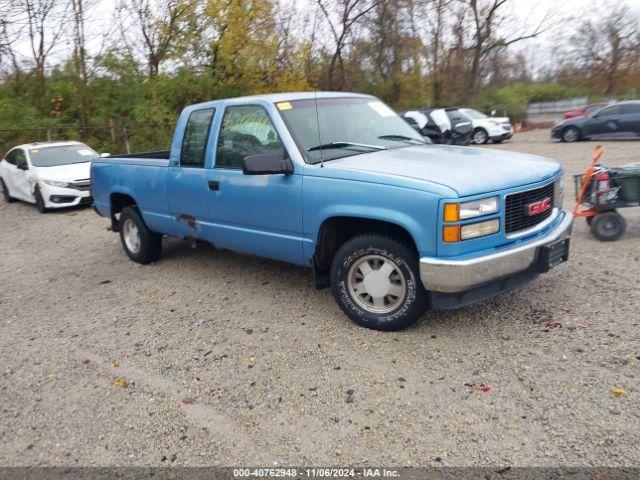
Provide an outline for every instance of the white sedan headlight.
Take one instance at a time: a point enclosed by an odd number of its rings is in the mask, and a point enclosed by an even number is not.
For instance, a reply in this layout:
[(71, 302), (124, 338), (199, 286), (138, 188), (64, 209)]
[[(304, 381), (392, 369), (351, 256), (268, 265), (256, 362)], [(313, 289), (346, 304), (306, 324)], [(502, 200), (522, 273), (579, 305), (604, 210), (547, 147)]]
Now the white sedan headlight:
[(68, 188), (70, 183), (66, 182), (50, 180), (42, 180), (42, 182), (48, 185), (55, 187), (64, 188)]

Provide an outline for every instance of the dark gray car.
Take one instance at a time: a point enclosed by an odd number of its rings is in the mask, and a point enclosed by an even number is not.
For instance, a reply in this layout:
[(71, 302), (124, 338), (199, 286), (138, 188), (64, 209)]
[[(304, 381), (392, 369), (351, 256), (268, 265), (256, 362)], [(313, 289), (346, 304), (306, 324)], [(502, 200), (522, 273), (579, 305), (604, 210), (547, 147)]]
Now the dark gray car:
[(555, 126), (551, 132), (551, 137), (567, 142), (600, 138), (627, 138), (640, 136), (640, 101), (627, 101), (609, 105), (585, 117), (579, 117), (568, 119)]

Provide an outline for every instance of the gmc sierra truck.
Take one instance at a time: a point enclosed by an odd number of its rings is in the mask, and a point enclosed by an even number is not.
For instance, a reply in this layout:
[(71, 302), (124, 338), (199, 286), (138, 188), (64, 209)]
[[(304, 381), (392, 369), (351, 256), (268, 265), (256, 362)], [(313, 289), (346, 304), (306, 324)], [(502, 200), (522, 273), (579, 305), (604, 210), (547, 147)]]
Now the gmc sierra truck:
[(562, 209), (563, 173), (560, 164), (547, 158), (512, 152), (427, 144), (401, 117), (375, 97), (349, 93), (312, 92), (264, 95), (215, 101), (186, 107), (178, 121), (170, 150), (95, 159), (91, 167), (92, 193), (97, 214), (110, 218), (112, 231), (119, 232), (125, 253), (135, 262), (146, 264), (157, 261), (161, 254), (163, 236), (205, 241), (216, 247), (311, 267), (317, 288), (330, 287), (339, 307), (358, 324), (380, 330), (399, 330), (421, 319), (426, 309), (451, 309), (468, 305), (523, 285), (567, 259), (573, 216)]

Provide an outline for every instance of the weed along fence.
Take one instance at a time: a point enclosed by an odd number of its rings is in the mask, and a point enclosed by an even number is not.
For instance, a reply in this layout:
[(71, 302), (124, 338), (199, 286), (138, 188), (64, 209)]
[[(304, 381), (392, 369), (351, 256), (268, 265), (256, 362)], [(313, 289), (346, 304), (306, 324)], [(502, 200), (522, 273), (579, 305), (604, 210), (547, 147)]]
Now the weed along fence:
[(169, 149), (175, 125), (171, 123), (153, 123), (117, 125), (111, 121), (107, 124), (83, 127), (73, 124), (59, 124), (55, 126), (17, 129), (0, 129), (0, 153), (3, 154), (16, 145), (42, 141), (55, 141), (76, 140), (87, 144), (100, 153), (106, 152), (116, 154), (150, 150)]

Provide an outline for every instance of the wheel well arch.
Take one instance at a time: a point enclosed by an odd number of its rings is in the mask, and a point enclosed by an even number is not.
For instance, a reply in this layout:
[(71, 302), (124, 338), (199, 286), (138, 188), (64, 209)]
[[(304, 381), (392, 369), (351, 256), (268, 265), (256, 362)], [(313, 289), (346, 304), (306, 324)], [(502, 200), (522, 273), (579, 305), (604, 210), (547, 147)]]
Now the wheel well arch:
[(118, 219), (116, 215), (121, 213), (124, 208), (137, 205), (137, 203), (133, 197), (127, 194), (122, 193), (118, 192), (110, 193), (110, 209), (111, 225), (112, 231), (117, 232), (119, 229), (119, 224)]
[(418, 250), (412, 234), (404, 227), (389, 221), (351, 216), (334, 216), (324, 220), (319, 230), (315, 247), (314, 258), (314, 270), (317, 274), (328, 274), (334, 256), (338, 249), (348, 240), (359, 234), (366, 233), (379, 233), (393, 236), (407, 245), (417, 254)]

